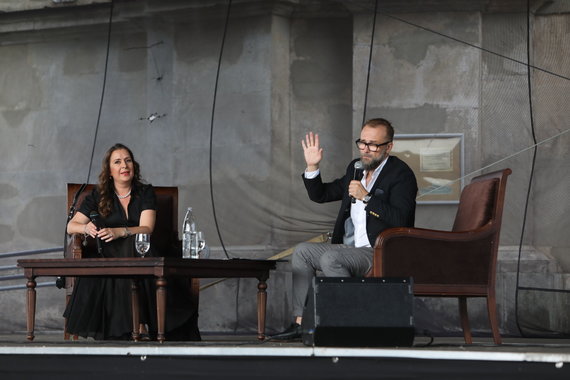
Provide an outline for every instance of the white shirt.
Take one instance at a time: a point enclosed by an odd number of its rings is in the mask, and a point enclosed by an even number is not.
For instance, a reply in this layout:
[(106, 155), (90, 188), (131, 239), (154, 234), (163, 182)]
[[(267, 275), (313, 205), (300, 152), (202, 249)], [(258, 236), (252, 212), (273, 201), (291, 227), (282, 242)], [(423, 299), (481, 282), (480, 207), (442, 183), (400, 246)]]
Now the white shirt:
[[(365, 210), (366, 204), (357, 198), (356, 202), (351, 204), (351, 212), (350, 210), (351, 217), (354, 227), (354, 235), (355, 247), (371, 247), (370, 242), (368, 238), (366, 226), (366, 212)], [(370, 192), (376, 181), (387, 160), (386, 158), (373, 172), (371, 181), (367, 184), (366, 183), (367, 170), (363, 172), (363, 176), (361, 183), (369, 193)]]
[[(355, 242), (355, 247), (371, 247), (368, 237), (366, 227), (366, 213), (365, 209), (366, 205), (360, 200), (356, 200), (356, 202), (351, 204), (351, 217), (355, 230), (354, 234)], [(366, 181), (367, 171), (364, 171), (361, 183), (369, 193), (373, 186), (376, 180), (387, 161), (387, 158), (373, 171), (372, 179), (367, 186)], [(305, 171), (304, 175), (306, 179), (312, 179), (318, 176), (321, 170), (317, 169), (318, 170), (309, 172)]]

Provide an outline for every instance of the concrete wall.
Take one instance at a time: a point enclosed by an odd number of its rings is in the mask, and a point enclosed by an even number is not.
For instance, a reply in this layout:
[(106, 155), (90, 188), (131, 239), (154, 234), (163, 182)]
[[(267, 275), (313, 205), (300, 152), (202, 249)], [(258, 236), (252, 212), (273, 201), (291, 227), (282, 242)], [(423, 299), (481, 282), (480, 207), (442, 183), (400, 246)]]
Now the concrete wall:
[[(339, 205), (317, 205), (308, 200), (299, 176), (305, 166), (299, 142), (307, 131), (319, 132), (326, 156), (321, 169), (326, 180), (338, 177), (356, 152), (353, 145), (362, 121), (372, 25), (373, 2), (267, 1), (234, 1), (220, 68), (213, 131), (211, 127), (213, 96), (227, 3), (213, 0), (199, 3), (148, 1), (115, 1), (105, 92), (100, 124), (94, 139), (105, 70), (109, 9), (106, 1), (85, 1), (57, 7), (44, 1), (0, 2), (0, 54), (0, 153), (0, 253), (62, 246), (65, 218), (65, 183), (85, 181), (91, 164), (90, 182), (96, 181), (103, 152), (118, 140), (132, 147), (146, 179), (153, 184), (180, 187), (179, 220), (188, 204), (195, 208), (199, 227), (204, 230), (215, 257), (223, 257), (221, 241), (234, 257), (264, 258), (330, 229)], [(511, 167), (501, 242), (505, 247), (519, 245), (533, 153), (531, 124), (526, 63), (526, 12), (518, 1), (471, 2), (462, 10), (453, 2), (435, 1), (427, 8), (418, 3), (385, 2), (376, 22), (366, 117), (383, 116), (394, 122), (398, 134), (463, 133), (466, 182), (484, 166), (488, 170)], [(566, 277), (548, 282), (549, 275), (570, 271), (569, 244), (564, 226), (568, 224), (568, 135), (562, 135), (539, 147), (525, 229), (523, 257), (532, 263), (537, 256), (553, 265), (537, 265), (538, 280), (529, 263), (525, 285), (539, 282), (551, 287), (568, 287)], [(556, 76), (539, 69), (532, 72), (534, 124), (537, 142), (567, 130), (570, 116), (565, 103), (569, 73), (565, 60), (570, 42), (568, 10), (558, 3), (536, 3), (532, 20), (532, 59), (535, 66), (560, 74)], [(254, 280), (230, 280), (204, 291), (201, 300), (201, 329), (208, 331), (255, 330)], [(290, 279), (288, 263), (282, 263), (269, 281), (269, 330), (277, 330), (289, 323)], [(420, 205), (415, 223), (420, 227), (450, 229), (455, 213), (455, 205)], [(502, 327), (506, 333), (517, 333), (513, 323), (515, 291), (513, 265), (506, 264), (501, 286)], [(22, 291), (1, 294), (4, 311), (0, 311), (0, 329), (23, 329)], [(39, 319), (39, 328), (59, 329), (62, 306), (55, 300)], [(455, 325), (455, 306), (436, 304), (432, 307)], [(478, 305), (476, 326), (485, 331), (485, 317)], [(49, 299), (63, 296), (60, 291), (41, 289)], [(162, 117), (149, 122), (152, 113)]]

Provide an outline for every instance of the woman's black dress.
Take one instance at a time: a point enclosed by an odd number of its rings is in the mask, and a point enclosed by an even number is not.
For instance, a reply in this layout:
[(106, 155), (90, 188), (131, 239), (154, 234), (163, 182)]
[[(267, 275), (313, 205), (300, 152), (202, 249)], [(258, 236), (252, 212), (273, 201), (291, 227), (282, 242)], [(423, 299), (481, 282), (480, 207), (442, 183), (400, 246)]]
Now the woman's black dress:
[[(71, 334), (98, 339), (130, 339), (132, 330), (131, 291), (131, 280), (115, 278), (95, 278), (85, 277), (76, 279), (73, 292), (64, 314), (67, 319), (67, 331)], [(102, 223), (109, 228), (139, 226), (140, 216), (143, 210), (156, 210), (156, 195), (151, 185), (142, 185), (137, 188), (133, 187), (128, 208), (128, 219), (118, 199), (115, 195), (112, 213), (107, 218), (101, 218)], [(167, 316), (167, 340), (169, 330), (182, 331), (181, 340), (201, 340), (197, 327), (197, 305), (185, 304), (182, 313), (178, 312), (175, 318)], [(140, 306), (141, 323), (148, 323), (150, 333), (156, 332), (156, 308), (154, 288), (154, 281), (144, 279), (140, 284), (141, 301)], [(103, 257), (133, 257), (137, 254), (134, 249), (134, 236), (128, 238), (120, 238), (107, 243), (103, 242)], [(87, 216), (93, 211), (97, 211), (100, 197), (96, 189), (83, 200), (78, 211)], [(173, 304), (172, 296), (177, 292), (167, 291), (167, 303)], [(98, 257), (96, 250), (83, 257)], [(172, 309), (178, 309), (181, 305), (174, 305)], [(147, 256), (152, 255), (152, 244), (151, 251)]]

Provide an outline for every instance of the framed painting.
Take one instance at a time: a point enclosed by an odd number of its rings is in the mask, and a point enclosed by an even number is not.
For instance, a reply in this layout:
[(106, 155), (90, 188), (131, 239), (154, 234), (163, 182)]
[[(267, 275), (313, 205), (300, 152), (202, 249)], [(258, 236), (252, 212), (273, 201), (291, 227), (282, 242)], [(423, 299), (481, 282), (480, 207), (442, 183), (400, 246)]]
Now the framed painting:
[(415, 173), (418, 185), (418, 195), (416, 200), (418, 204), (449, 204), (458, 203), (463, 184), (463, 165), (464, 159), (463, 134), (396, 134), (394, 138), (394, 144), (391, 154), (398, 157), (407, 163)]

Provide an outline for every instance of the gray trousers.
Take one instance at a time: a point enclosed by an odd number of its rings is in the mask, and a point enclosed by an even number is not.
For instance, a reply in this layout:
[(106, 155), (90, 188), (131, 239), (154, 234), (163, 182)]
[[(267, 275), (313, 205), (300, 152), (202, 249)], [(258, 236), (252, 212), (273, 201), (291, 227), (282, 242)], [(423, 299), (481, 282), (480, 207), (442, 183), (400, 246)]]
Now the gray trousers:
[(365, 247), (357, 248), (350, 246), (341, 244), (319, 243), (301, 243), (295, 248), (292, 258), (292, 270), (293, 317), (298, 317), (302, 316), (305, 301), (311, 282), (317, 271), (321, 271), (325, 277), (362, 277), (372, 268), (373, 250), (371, 247)]

